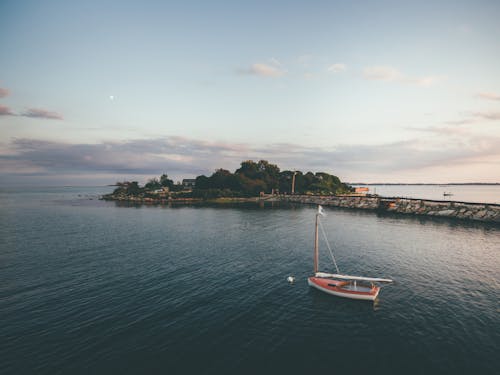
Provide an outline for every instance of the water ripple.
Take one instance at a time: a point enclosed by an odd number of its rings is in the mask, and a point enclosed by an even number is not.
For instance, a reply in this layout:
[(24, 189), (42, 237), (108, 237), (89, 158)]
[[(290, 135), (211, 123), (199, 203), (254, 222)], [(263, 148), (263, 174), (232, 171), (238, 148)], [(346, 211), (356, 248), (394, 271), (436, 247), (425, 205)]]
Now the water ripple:
[[(379, 217), (373, 214), (330, 209), (324, 222), (342, 272), (394, 277), (395, 284), (384, 286), (375, 304), (331, 297), (307, 286), (306, 280), (312, 271), (313, 207), (252, 208), (126, 208), (107, 204), (71, 205), (63, 195), (59, 204), (4, 205), (2, 233), (0, 305), (2, 323), (1, 373), (134, 373), (169, 372), (180, 373), (277, 372), (302, 373), (309, 370), (382, 373), (443, 373), (494, 373), (500, 365), (496, 355), (500, 349), (499, 318), (500, 283), (499, 230), (474, 226), (445, 225), (441, 222)], [(328, 254), (321, 254), (321, 267), (332, 268)], [(293, 273), (297, 283), (288, 285), (286, 277)]]

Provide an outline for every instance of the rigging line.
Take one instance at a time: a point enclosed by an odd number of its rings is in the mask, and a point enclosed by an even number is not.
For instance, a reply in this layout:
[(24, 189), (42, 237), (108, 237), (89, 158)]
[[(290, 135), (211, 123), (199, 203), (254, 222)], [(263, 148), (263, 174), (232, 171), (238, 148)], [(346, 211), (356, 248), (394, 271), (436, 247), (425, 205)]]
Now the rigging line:
[(328, 241), (327, 237), (322, 224), (320, 220), (318, 220), (320, 225), (321, 230), (329, 251), (333, 262), (337, 271), (338, 275), (340, 273), (339, 269), (337, 265), (336, 261), (331, 248)]

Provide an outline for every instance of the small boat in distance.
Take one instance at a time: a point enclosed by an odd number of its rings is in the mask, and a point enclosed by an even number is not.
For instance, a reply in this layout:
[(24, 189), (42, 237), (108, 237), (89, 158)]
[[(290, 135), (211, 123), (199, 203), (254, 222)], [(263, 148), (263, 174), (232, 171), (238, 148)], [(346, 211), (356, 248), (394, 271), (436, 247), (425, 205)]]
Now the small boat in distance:
[(444, 191), (443, 196), (453, 196), (453, 193), (449, 192), (445, 192)]
[[(315, 232), (314, 257), (314, 276), (308, 277), (308, 284), (317, 289), (326, 293), (337, 296), (354, 299), (375, 301), (381, 288), (374, 283), (390, 283), (394, 281), (390, 279), (344, 275), (340, 274), (335, 259), (327, 241), (327, 245), (330, 251), (337, 273), (333, 274), (318, 271), (319, 256), (318, 243), (319, 238), (318, 233), (318, 225), (320, 225), (319, 217), (324, 215), (322, 207), (318, 205), (318, 211), (316, 215)], [(323, 230), (323, 232), (326, 241), (326, 236)]]

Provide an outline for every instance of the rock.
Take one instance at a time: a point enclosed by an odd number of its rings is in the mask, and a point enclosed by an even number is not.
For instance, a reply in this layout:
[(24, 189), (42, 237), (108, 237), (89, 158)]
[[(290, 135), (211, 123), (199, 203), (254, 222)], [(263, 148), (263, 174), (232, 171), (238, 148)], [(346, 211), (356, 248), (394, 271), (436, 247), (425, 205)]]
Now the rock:
[(486, 210), (483, 210), (479, 211), (474, 214), (474, 218), (483, 218), (487, 213), (487, 211)]
[(447, 209), (449, 210), (444, 210), (437, 212), (436, 211), (436, 216), (454, 216), (455, 214), (455, 210), (451, 209)]

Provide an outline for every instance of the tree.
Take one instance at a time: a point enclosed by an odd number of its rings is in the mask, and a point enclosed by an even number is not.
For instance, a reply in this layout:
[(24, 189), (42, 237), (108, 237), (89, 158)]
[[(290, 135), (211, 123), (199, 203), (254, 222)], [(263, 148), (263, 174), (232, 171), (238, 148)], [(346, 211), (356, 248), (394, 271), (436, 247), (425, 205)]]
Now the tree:
[(129, 183), (126, 189), (127, 194), (130, 195), (138, 195), (143, 192), (143, 191), (142, 187), (141, 189), (137, 181), (133, 181)]
[(159, 184), (160, 182), (161, 187), (167, 187), (170, 189), (172, 189), (174, 184), (173, 180), (169, 179), (167, 174), (162, 174), (160, 177)]
[[(278, 166), (274, 164), (270, 164), (267, 160), (261, 160), (257, 163), (253, 162), (252, 160), (242, 161), (240, 168), (234, 172), (238, 176), (244, 191), (253, 194), (257, 194), (261, 191), (269, 192), (273, 189), (279, 188), (279, 178), (280, 170)], [(260, 190), (256, 192), (259, 188)]]
[[(280, 193), (286, 193), (290, 194), (292, 190), (293, 175), (298, 172), (286, 170), (288, 171), (284, 171), (279, 174), (278, 182), (278, 186)], [(297, 186), (297, 183), (295, 183), (295, 186)], [(295, 187), (295, 191), (297, 191), (296, 189)]]
[(240, 168), (235, 171), (235, 174), (243, 175), (249, 178), (257, 178), (259, 174), (259, 165), (252, 160), (247, 160), (240, 163)]
[(156, 190), (161, 188), (162, 186), (159, 179), (157, 178), (152, 178), (146, 183), (144, 187), (148, 190)]
[(241, 186), (240, 182), (237, 177), (227, 170), (221, 168), (215, 171), (209, 179), (209, 184), (210, 188), (221, 189), (228, 189), (237, 191), (241, 190)]
[(197, 176), (195, 182), (195, 189), (199, 190), (203, 190), (211, 188), (210, 187), (210, 180), (207, 176), (203, 175), (199, 175), (201, 176)]

